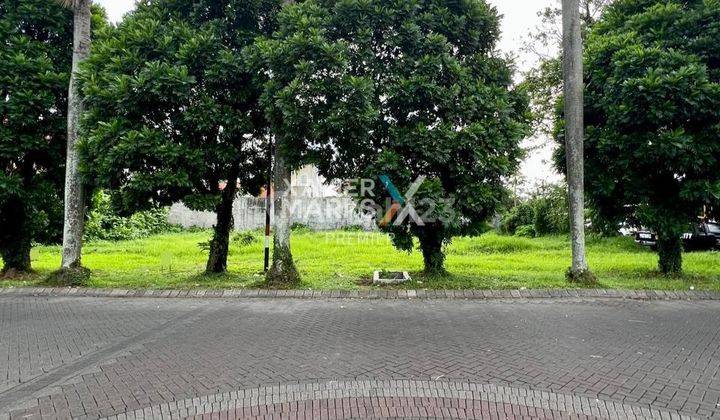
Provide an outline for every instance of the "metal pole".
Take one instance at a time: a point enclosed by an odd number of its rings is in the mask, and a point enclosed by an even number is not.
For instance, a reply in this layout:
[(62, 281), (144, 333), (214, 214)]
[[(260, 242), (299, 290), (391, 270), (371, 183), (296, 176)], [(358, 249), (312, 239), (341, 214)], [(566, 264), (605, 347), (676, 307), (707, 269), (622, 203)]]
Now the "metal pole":
[(269, 269), (270, 255), (271, 218), (272, 197), (272, 183), (273, 173), (272, 168), (273, 146), (272, 139), (270, 139), (270, 144), (268, 156), (268, 175), (265, 193), (266, 193), (266, 208), (265, 231), (264, 267), (264, 272), (267, 273)]

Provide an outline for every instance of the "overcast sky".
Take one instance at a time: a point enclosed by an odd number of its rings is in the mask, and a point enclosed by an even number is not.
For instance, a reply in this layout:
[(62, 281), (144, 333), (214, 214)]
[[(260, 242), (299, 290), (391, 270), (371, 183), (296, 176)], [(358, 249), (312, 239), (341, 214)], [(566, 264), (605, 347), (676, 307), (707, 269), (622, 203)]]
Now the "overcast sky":
[[(557, 2), (559, 0), (489, 0), (490, 3), (495, 5), (503, 17), (502, 28), (502, 39), (500, 43), (501, 50), (510, 54), (517, 58), (518, 67), (522, 70), (532, 67), (534, 63), (533, 57), (523, 53), (519, 50), (528, 34), (539, 24), (538, 11)], [(552, 151), (550, 148), (543, 148), (533, 151), (523, 165), (522, 174), (527, 178), (529, 183), (533, 184), (544, 180), (557, 181), (557, 176), (549, 163)], [(121, 20), (123, 15), (134, 8), (135, 0), (94, 0), (105, 7), (111, 20), (115, 22)]]

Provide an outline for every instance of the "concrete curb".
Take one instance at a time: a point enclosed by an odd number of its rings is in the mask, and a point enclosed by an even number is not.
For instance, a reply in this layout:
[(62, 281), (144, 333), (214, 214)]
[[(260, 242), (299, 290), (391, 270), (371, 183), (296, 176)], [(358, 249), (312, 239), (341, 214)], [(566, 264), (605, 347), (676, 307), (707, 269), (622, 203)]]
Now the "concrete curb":
[(548, 299), (601, 298), (650, 301), (655, 300), (720, 300), (720, 293), (705, 291), (662, 291), (640, 290), (586, 289), (499, 290), (363, 290), (359, 291), (335, 290), (277, 290), (255, 289), (229, 289), (225, 290), (211, 289), (170, 290), (117, 289), (68, 288), (0, 288), (0, 296), (65, 297), (143, 298), (169, 298), (266, 299), (271, 298), (294, 299), (400, 299), (404, 300), (425, 299), (497, 300), (518, 299)]

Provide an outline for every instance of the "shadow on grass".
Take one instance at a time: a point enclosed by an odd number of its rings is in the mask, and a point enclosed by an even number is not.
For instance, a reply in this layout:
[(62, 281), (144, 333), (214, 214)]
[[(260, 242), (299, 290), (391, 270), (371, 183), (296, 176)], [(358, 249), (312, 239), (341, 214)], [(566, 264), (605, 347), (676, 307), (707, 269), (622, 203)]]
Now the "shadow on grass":
[(615, 271), (613, 270), (605, 272), (605, 277), (612, 278), (623, 278), (622, 284), (615, 280), (603, 280), (601, 277), (598, 286), (602, 288), (649, 290), (653, 289), (658, 290), (712, 290), (720, 281), (720, 279), (686, 271), (680, 274), (665, 274), (656, 269), (650, 270), (640, 270), (624, 271)]
[[(206, 274), (202, 272), (178, 272), (165, 276), (158, 272), (148, 276), (141, 275), (115, 278), (111, 281), (101, 280), (108, 277), (108, 273), (101, 270), (94, 270), (92, 278), (86, 287), (105, 288), (153, 289), (161, 290), (172, 289), (184, 290), (193, 289), (220, 289), (345, 290), (401, 290), (405, 289), (452, 290), (478, 289), (483, 290), (560, 289), (587, 289), (591, 288), (610, 289), (663, 290), (717, 290), (720, 284), (720, 280), (717, 276), (688, 271), (678, 276), (667, 276), (655, 269), (612, 269), (597, 271), (598, 283), (594, 285), (572, 284), (566, 281), (561, 272), (550, 275), (521, 273), (501, 276), (451, 273), (443, 276), (426, 275), (421, 271), (411, 271), (411, 281), (402, 285), (374, 286), (369, 273), (360, 275), (356, 280), (335, 285), (331, 282), (319, 283), (317, 279), (307, 275), (307, 280), (291, 285), (268, 285), (262, 272), (243, 271), (220, 274)], [(40, 270), (36, 272), (0, 281), (0, 287), (58, 287), (59, 284), (47, 281), (49, 270)]]
[(52, 273), (45, 278), (43, 282), (50, 286), (57, 287), (84, 287), (89, 285), (90, 283), (92, 273), (90, 269), (83, 267), (76, 267), (74, 268), (63, 268)]
[(20, 271), (13, 269), (9, 269), (3, 272), (0, 272), (0, 282), (14, 282), (36, 280), (39, 275), (37, 271), (33, 270), (25, 271)]
[(226, 272), (228, 273), (201, 273), (187, 277), (186, 284), (189, 288), (240, 289), (288, 290), (307, 289), (314, 287), (311, 283), (302, 282), (289, 284), (285, 283), (267, 283), (264, 272), (258, 272), (251, 275)]
[(441, 275), (429, 275), (421, 271), (411, 272), (411, 281), (400, 285), (378, 286), (371, 286), (371, 288), (376, 288), (392, 290), (412, 289), (423, 290), (421, 289), (436, 290), (487, 290), (491, 289), (498, 290), (512, 290), (542, 288), (564, 288), (568, 289), (581, 288), (586, 288), (581, 285), (571, 284), (563, 280), (561, 276), (557, 276), (559, 280), (537, 279), (531, 282), (526, 276), (508, 277), (499, 277), (467, 275), (456, 274), (451, 272)]

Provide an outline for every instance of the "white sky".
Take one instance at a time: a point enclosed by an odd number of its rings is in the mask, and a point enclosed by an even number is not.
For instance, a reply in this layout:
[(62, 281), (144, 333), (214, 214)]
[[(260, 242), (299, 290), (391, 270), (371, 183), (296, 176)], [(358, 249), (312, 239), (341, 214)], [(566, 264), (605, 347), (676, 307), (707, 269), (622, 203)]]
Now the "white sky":
[[(536, 58), (521, 51), (524, 39), (541, 23), (537, 13), (549, 6), (556, 4), (558, 0), (487, 0), (496, 7), (502, 16), (502, 37), (498, 48), (515, 57), (518, 68), (522, 71), (532, 68), (536, 63)], [(520, 184), (520, 191), (514, 191), (518, 193), (526, 192), (546, 183), (556, 183), (562, 181), (563, 177), (557, 173), (552, 164), (552, 159), (554, 148), (552, 142), (544, 138), (534, 138), (524, 141), (523, 146), (527, 148), (532, 148), (522, 165), (520, 173), (524, 179)]]
[[(533, 66), (534, 58), (520, 51), (523, 41), (528, 35), (539, 23), (538, 12), (559, 0), (487, 0), (492, 4), (496, 6), (499, 12), (503, 16), (502, 27), (502, 38), (499, 46), (501, 50), (517, 58), (518, 69), (524, 70)], [(521, 173), (526, 179), (528, 186), (546, 181), (558, 181), (559, 179), (549, 162), (552, 154), (552, 149), (548, 147), (542, 147), (533, 151), (523, 164)], [(110, 20), (116, 22), (122, 19), (123, 15), (134, 8), (135, 0), (94, 0), (106, 9)], [(526, 143), (527, 146), (539, 143), (545, 143), (541, 139)]]

